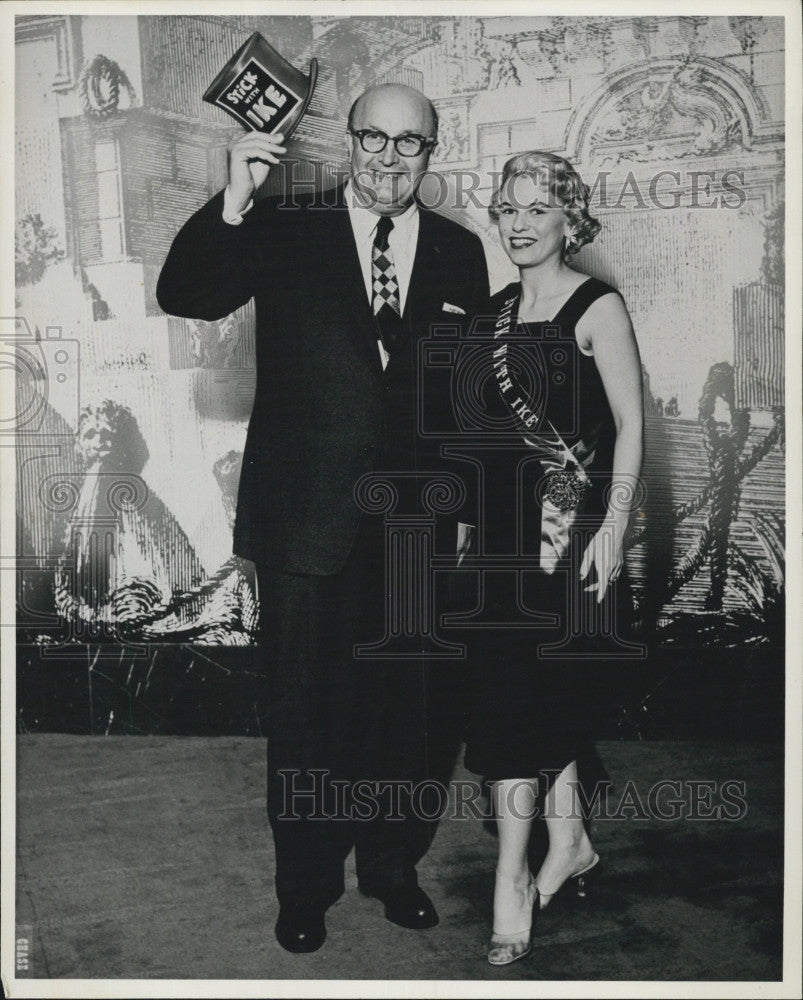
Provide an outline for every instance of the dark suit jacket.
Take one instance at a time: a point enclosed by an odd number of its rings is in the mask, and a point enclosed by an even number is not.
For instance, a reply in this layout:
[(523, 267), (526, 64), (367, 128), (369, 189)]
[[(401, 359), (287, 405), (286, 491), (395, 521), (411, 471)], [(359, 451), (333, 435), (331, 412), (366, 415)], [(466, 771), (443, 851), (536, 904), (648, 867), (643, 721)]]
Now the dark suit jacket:
[[(376, 335), (342, 187), (332, 192), (295, 198), (296, 207), (282, 207), (281, 199), (271, 198), (257, 203), (238, 227), (222, 221), (222, 191), (189, 219), (176, 237), (159, 278), (156, 295), (162, 310), (174, 315), (210, 320), (224, 317), (254, 297), (256, 309), (256, 394), (245, 445), (234, 533), (234, 553), (288, 572), (328, 576), (342, 569), (356, 537), (360, 513), (352, 492), (356, 481), (382, 460), (388, 381), (379, 361)], [(403, 319), (413, 343), (428, 334), (431, 322), (451, 322), (461, 317), (441, 309), (445, 302), (462, 308), (469, 319), (488, 295), (488, 275), (481, 241), (458, 224), (421, 209), (417, 249)]]

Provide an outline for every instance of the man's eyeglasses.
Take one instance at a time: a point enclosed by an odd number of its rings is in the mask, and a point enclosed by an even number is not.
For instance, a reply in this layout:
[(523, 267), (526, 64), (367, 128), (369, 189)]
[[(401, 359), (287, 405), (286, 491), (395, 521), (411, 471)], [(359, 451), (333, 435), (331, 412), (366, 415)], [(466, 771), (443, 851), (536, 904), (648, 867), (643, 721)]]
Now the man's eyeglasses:
[(388, 141), (392, 141), (398, 154), (404, 157), (414, 157), (420, 155), (425, 149), (435, 145), (436, 139), (410, 133), (394, 137), (390, 137), (382, 131), (371, 129), (363, 129), (361, 130), (348, 130), (358, 139), (363, 150), (372, 154), (381, 153), (386, 147)]

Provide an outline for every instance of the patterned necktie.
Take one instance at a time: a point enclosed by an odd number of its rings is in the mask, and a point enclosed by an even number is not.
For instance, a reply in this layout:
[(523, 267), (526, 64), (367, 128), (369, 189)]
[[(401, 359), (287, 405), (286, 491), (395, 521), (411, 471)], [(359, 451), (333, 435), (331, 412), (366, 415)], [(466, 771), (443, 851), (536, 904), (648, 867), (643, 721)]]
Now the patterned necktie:
[(385, 305), (397, 316), (401, 315), (398, 285), (393, 257), (389, 244), (389, 234), (394, 225), (392, 217), (380, 216), (377, 225), (372, 250), (372, 269), (373, 313), (378, 316)]

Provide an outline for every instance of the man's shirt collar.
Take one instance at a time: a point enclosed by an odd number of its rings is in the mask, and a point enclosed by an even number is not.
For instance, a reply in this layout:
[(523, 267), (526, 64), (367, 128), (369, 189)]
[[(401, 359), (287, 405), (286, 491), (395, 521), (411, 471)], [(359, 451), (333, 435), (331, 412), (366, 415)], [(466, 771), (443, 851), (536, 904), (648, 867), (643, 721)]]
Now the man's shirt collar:
[[(350, 180), (344, 188), (345, 199), (355, 234), (358, 240), (372, 240), (380, 216), (373, 212), (359, 200)], [(393, 216), (394, 229), (407, 233), (418, 215), (418, 207), (414, 200), (403, 213)]]

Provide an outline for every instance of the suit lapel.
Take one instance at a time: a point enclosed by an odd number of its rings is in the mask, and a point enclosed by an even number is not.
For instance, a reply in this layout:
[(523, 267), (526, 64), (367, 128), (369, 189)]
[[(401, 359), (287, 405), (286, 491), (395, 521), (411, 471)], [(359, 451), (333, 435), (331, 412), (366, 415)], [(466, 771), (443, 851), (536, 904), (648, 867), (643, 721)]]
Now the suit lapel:
[(436, 238), (435, 227), (432, 214), (425, 210), (419, 210), (419, 229), (416, 250), (403, 319), (410, 321), (411, 330), (415, 328), (422, 319), (427, 320), (436, 314), (440, 304), (437, 300), (440, 289), (437, 276), (442, 269), (441, 248)]

